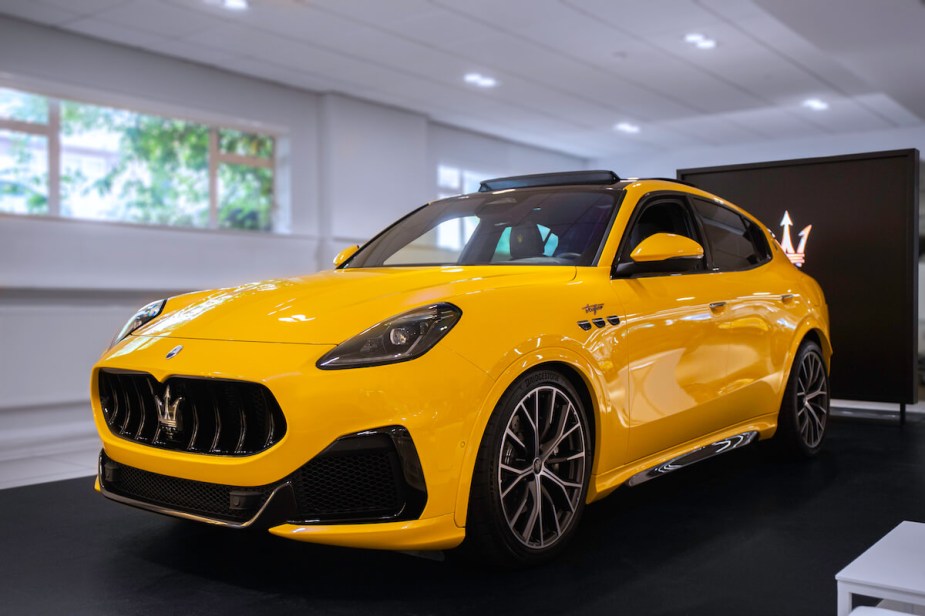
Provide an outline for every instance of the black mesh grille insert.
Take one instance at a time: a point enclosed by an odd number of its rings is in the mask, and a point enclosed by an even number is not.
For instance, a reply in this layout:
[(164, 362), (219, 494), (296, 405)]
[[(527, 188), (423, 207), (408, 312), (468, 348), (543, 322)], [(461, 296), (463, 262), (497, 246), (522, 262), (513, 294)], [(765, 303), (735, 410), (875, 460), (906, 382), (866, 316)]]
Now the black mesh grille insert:
[[(107, 490), (119, 495), (174, 510), (232, 522), (243, 522), (253, 517), (267, 500), (275, 485), (247, 488), (182, 479), (158, 474), (113, 462), (103, 455), (104, 483)], [(242, 505), (232, 509), (231, 505), (232, 491), (239, 497), (246, 494), (247, 498), (242, 500)]]
[(355, 449), (344, 439), (334, 446), (305, 465), (293, 477), (293, 486), (298, 507), (298, 518), (303, 521), (326, 521), (355, 518), (381, 518), (394, 517), (400, 514), (405, 504), (404, 483), (401, 473), (401, 466), (395, 449), (388, 437), (356, 437), (361, 441)]
[(271, 484), (257, 487), (243, 487), (194, 481), (157, 474), (117, 463), (101, 454), (101, 481), (105, 489), (115, 494), (168, 509), (231, 522), (245, 522), (254, 517), (277, 487), (289, 482), (294, 502), (287, 512), (274, 511), (269, 521), (278, 524), (285, 522), (304, 523), (368, 522), (413, 519), (419, 517), (426, 502), (426, 491), (421, 479), (420, 462), (406, 430), (392, 427), (377, 433), (373, 432), (341, 438), (289, 476)]
[(223, 455), (250, 455), (267, 449), (282, 438), (286, 429), (285, 419), (274, 397), (265, 386), (255, 383), (228, 380), (173, 377), (162, 383), (145, 373), (100, 370), (99, 375), (99, 392), (101, 407), (110, 430), (117, 436), (164, 449)]

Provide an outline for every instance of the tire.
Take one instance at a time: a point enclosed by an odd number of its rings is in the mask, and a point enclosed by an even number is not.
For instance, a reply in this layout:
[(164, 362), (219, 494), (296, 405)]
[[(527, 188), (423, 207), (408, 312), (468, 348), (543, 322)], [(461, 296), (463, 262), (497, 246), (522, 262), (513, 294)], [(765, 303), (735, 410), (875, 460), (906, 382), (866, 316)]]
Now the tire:
[(559, 553), (573, 536), (584, 509), (593, 457), (593, 446), (587, 413), (574, 387), (563, 375), (554, 370), (538, 369), (519, 378), (500, 399), (487, 426), (476, 460), (468, 512), (465, 548), (471, 557), (503, 566), (520, 566), (540, 563)]
[(796, 354), (783, 398), (778, 418), (778, 427), (774, 440), (779, 451), (789, 457), (800, 458), (813, 457), (821, 450), (829, 422), (830, 400), (829, 380), (821, 349), (817, 343), (807, 340), (799, 348)]

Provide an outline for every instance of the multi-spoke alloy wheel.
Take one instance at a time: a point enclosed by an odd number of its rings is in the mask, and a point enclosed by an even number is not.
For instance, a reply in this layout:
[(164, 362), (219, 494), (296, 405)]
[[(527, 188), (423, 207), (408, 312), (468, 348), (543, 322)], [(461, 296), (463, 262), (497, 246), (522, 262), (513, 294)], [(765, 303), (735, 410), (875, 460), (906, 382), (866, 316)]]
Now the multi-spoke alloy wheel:
[(824, 365), (821, 358), (815, 353), (806, 353), (800, 365), (796, 389), (796, 397), (797, 419), (801, 437), (808, 448), (816, 448), (821, 444), (825, 430), (829, 408), (828, 385)]
[(479, 551), (481, 556), (505, 564), (523, 564), (545, 559), (561, 548), (572, 534), (584, 507), (592, 456), (592, 442), (586, 412), (574, 387), (561, 373), (550, 370), (538, 370), (521, 377), (501, 398), (485, 432), (476, 464), (467, 525), (467, 543)]
[(572, 522), (579, 502), (582, 498), (586, 451), (581, 419), (576, 408), (565, 392), (553, 385), (543, 385), (531, 389), (518, 403), (506, 426), (500, 447), (497, 481), (506, 522), (516, 538), (530, 548), (542, 548), (557, 541)]
[(829, 406), (829, 389), (828, 376), (820, 347), (814, 341), (805, 341), (797, 352), (784, 395), (778, 419), (778, 431), (775, 438), (782, 452), (799, 456), (811, 456), (816, 454), (821, 448), (828, 424)]

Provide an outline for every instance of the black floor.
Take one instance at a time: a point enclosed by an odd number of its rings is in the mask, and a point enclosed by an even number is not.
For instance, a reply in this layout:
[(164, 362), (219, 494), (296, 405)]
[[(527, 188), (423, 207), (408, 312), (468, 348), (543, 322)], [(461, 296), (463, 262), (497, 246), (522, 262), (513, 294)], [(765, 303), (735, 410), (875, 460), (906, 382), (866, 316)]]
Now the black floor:
[(762, 447), (750, 447), (631, 489), (622, 489), (588, 509), (575, 543), (560, 560), (535, 570), (494, 571), (453, 562), (435, 562), (404, 555), (323, 547), (287, 541), (264, 534), (231, 531), (165, 518), (112, 503), (95, 493), (88, 478), (0, 491), (0, 613), (9, 614), (456, 614), (736, 614), (835, 614), (835, 573), (902, 520), (925, 521), (925, 419), (914, 415), (904, 430), (883, 424), (833, 422), (824, 455), (810, 463), (782, 463)]

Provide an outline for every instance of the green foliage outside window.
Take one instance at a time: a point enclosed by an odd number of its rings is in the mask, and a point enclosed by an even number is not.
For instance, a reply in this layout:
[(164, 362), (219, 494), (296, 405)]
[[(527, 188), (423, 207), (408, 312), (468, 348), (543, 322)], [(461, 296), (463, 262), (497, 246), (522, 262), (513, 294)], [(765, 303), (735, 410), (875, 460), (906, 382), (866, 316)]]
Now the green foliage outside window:
[[(61, 215), (149, 224), (208, 227), (210, 216), (210, 138), (213, 130), (217, 139), (216, 182), (217, 223), (220, 228), (271, 230), (273, 202), (273, 137), (228, 129), (216, 129), (203, 124), (70, 101), (60, 101), (60, 197)], [(17, 132), (15, 125), (8, 131), (0, 124), (0, 210), (21, 213), (47, 213), (48, 207), (47, 136)], [(40, 124), (49, 122), (49, 99), (15, 91), (0, 89), (0, 123), (3, 119)]]

